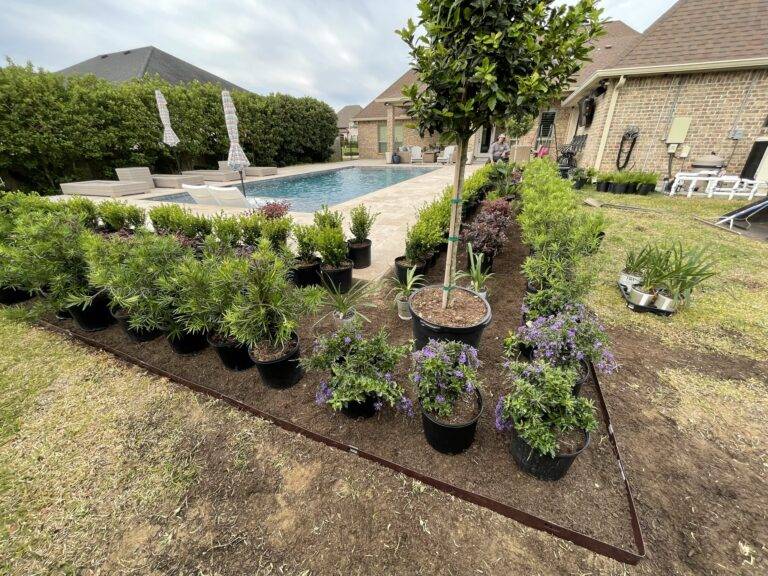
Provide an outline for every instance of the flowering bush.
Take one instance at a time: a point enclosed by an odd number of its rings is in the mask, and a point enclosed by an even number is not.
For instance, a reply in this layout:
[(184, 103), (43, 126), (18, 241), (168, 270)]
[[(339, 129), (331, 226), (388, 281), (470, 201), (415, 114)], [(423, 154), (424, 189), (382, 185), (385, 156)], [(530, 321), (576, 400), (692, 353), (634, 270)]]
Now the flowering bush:
[(287, 215), (291, 206), (290, 202), (286, 201), (269, 201), (259, 208), (259, 212), (267, 219), (272, 219), (281, 218)]
[(576, 371), (570, 368), (553, 366), (541, 361), (530, 364), (514, 362), (508, 365), (508, 374), (513, 388), (511, 393), (500, 397), (495, 410), (495, 425), (500, 432), (513, 430), (537, 452), (543, 455), (556, 456), (558, 451), (558, 440), (561, 435), (573, 430), (594, 431), (597, 427), (594, 405), (591, 400), (574, 396), (572, 391), (577, 378)]
[(424, 410), (444, 418), (451, 417), (454, 407), (462, 394), (472, 394), (477, 386), (477, 369), (480, 365), (475, 348), (460, 342), (444, 342), (430, 339), (426, 346), (412, 354), (414, 367), (410, 375), (411, 380), (417, 387), (421, 404)]
[(560, 313), (554, 315), (539, 317), (526, 325), (519, 327), (516, 334), (510, 334), (504, 343), (508, 354), (512, 354), (521, 345), (533, 347), (534, 358), (544, 360), (557, 366), (574, 365), (582, 361), (591, 360), (596, 369), (604, 373), (613, 373), (618, 367), (613, 355), (607, 348), (609, 341), (603, 328), (582, 304), (567, 304)]
[(308, 368), (318, 370), (328, 370), (332, 373), (330, 379), (321, 383), (316, 395), (317, 405), (327, 404), (337, 411), (343, 408), (350, 402), (363, 402), (372, 395), (376, 396), (375, 408), (379, 411), (385, 403), (409, 415), (413, 414), (412, 403), (394, 379), (393, 373), (398, 363), (408, 353), (409, 345), (393, 346), (388, 343), (388, 334), (383, 329), (369, 339), (363, 336), (359, 321), (343, 325), (336, 333), (318, 338), (315, 343), (312, 355), (301, 362)]

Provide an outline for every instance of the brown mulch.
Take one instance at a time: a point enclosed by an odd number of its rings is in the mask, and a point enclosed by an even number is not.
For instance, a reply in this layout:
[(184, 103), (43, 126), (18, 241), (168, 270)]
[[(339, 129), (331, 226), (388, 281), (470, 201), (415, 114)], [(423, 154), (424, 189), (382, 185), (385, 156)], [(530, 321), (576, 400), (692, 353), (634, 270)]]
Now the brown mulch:
[(443, 310), (442, 305), (442, 295), (443, 291), (441, 286), (431, 286), (419, 291), (412, 299), (412, 305), (415, 312), (425, 321), (448, 327), (470, 327), (479, 324), (486, 315), (486, 303), (479, 297), (463, 290), (453, 290), (449, 306)]

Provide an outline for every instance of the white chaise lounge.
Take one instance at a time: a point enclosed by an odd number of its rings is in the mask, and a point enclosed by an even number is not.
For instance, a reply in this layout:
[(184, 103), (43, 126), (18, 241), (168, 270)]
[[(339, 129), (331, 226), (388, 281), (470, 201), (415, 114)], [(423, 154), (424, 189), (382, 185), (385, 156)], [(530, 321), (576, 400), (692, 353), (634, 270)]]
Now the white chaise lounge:
[[(260, 177), (273, 175), (277, 174), (277, 167), (263, 167), (249, 166), (244, 169), (244, 176), (251, 176)], [(226, 171), (230, 170), (227, 161), (219, 161), (218, 163), (220, 171)]]
[(146, 182), (150, 188), (181, 188), (183, 184), (194, 185), (200, 185), (204, 184), (203, 176), (195, 175), (161, 174), (152, 175), (148, 167), (127, 167), (115, 169), (119, 180), (122, 181), (142, 181)]
[(183, 171), (182, 175), (202, 176), (205, 181), (214, 182), (225, 182), (236, 181), (240, 179), (240, 175), (239, 172), (230, 170), (210, 170), (203, 169), (199, 170), (193, 170)]
[(93, 180), (91, 181), (86, 181), (65, 183), (61, 184), (61, 189), (64, 195), (75, 195), (105, 197), (109, 197), (113, 198), (131, 195), (146, 193), (153, 189), (146, 181), (123, 181)]

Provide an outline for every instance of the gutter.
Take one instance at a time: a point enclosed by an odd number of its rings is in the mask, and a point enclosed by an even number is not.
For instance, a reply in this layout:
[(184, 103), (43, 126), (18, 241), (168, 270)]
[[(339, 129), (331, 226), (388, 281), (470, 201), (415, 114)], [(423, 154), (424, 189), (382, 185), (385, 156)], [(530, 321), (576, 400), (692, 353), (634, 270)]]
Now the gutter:
[(626, 77), (622, 75), (615, 86), (612, 92), (611, 99), (599, 145), (595, 161), (593, 166), (595, 170), (599, 170), (600, 165), (601, 165), (615, 111), (620, 89), (626, 83)]

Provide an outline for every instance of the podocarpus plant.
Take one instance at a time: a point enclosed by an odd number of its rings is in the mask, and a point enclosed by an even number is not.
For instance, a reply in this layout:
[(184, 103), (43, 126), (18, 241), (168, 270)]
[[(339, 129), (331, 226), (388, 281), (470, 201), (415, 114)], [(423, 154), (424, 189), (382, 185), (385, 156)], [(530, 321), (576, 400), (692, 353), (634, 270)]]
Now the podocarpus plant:
[(354, 237), (349, 241), (353, 244), (362, 244), (367, 240), (373, 225), (378, 215), (370, 212), (366, 206), (362, 204), (353, 208), (350, 212), (350, 231)]
[(141, 208), (123, 202), (115, 201), (106, 201), (98, 204), (98, 214), (106, 232), (111, 233), (119, 232), (130, 233), (143, 227), (145, 222), (146, 216), (145, 211)]
[(318, 228), (316, 236), (317, 249), (321, 256), (324, 266), (335, 269), (340, 268), (349, 263), (347, 256), (348, 252), (348, 247), (341, 227), (331, 226), (323, 226)]
[(539, 455), (554, 457), (561, 451), (560, 444), (562, 437), (572, 431), (594, 431), (597, 427), (594, 405), (591, 400), (581, 397), (574, 397), (573, 390), (577, 377), (576, 373), (573, 369), (553, 366), (541, 361), (531, 364), (512, 362), (508, 366), (509, 380), (513, 391), (500, 397), (496, 407), (495, 425), (500, 432), (512, 430)]
[(337, 211), (331, 211), (327, 205), (322, 205), (321, 209), (315, 212), (313, 216), (314, 224), (319, 228), (328, 228), (326, 227), (342, 229), (343, 221), (343, 217), (341, 213)]
[(182, 242), (196, 244), (201, 242), (203, 238), (212, 232), (212, 221), (205, 217), (193, 214), (190, 210), (183, 208), (177, 204), (165, 204), (150, 209), (149, 217), (155, 230), (158, 234), (176, 234)]
[[(408, 46), (419, 82), (404, 88), (403, 92), (411, 105), (405, 110), (414, 121), (420, 134), (437, 132), (457, 144), (450, 237), (457, 238), (468, 139), (482, 127), (511, 117), (520, 118), (534, 115), (545, 102), (556, 99), (569, 84), (592, 48), (590, 40), (600, 33), (599, 12), (593, 0), (580, 0), (574, 7), (554, 6), (551, 0), (514, 2), (491, 0), (480, 5), (474, 0), (438, 0), (419, 3), (420, 16), (418, 24), (411, 21), (399, 33)], [(451, 241), (444, 278), (443, 309), (448, 306), (449, 284), (456, 270), (456, 243)]]
[(473, 404), (475, 400), (475, 390), (478, 385), (477, 369), (480, 365), (475, 348), (461, 342), (429, 340), (426, 346), (412, 354), (414, 365), (409, 377), (417, 388), (421, 405), (425, 412), (433, 414), (441, 419), (448, 419), (453, 415), (455, 407), (462, 396), (469, 395)]
[(330, 372), (328, 380), (321, 383), (316, 395), (316, 402), (320, 405), (326, 404), (336, 411), (347, 408), (354, 403), (361, 404), (372, 402), (372, 407), (378, 412), (386, 404), (409, 415), (413, 414), (412, 404), (394, 378), (395, 369), (410, 349), (409, 345), (392, 346), (389, 342), (389, 335), (383, 329), (370, 337), (364, 337), (359, 321), (342, 325), (334, 334), (317, 338), (311, 356), (301, 362), (309, 369)]
[(293, 233), (296, 244), (296, 258), (299, 263), (309, 264), (315, 262), (317, 247), (317, 238), (318, 228), (313, 225), (303, 225), (297, 224), (293, 226)]

